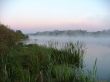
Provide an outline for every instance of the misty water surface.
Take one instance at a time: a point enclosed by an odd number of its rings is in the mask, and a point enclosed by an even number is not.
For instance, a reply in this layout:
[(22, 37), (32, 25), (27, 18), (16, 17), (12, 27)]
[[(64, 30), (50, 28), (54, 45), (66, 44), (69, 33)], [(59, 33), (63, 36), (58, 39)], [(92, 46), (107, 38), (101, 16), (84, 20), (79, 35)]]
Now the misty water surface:
[(98, 78), (103, 80), (107, 80), (109, 79), (110, 81), (110, 37), (102, 37), (104, 36), (97, 37), (87, 36), (89, 37), (85, 36), (84, 37), (82, 36), (39, 36), (35, 35), (37, 36), (30, 35), (29, 37), (29, 41), (28, 39), (27, 43), (44, 44), (48, 44), (49, 41), (59, 42), (63, 44), (67, 42), (75, 42), (79, 41), (83, 43), (85, 50), (84, 61), (86, 70), (87, 69), (92, 69), (96, 59), (97, 57), (97, 72)]

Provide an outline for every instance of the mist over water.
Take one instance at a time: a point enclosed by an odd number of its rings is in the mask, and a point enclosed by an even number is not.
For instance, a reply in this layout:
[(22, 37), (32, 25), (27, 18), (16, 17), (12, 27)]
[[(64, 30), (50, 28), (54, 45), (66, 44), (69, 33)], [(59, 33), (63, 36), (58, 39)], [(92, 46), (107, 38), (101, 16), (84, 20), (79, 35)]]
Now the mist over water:
[(95, 61), (97, 57), (97, 73), (98, 79), (105, 80), (110, 80), (110, 37), (108, 36), (104, 37), (102, 36), (98, 37), (88, 36), (62, 36), (64, 35), (60, 36), (49, 36), (45, 35), (47, 36), (43, 35), (29, 35), (29, 40), (25, 43), (29, 43), (38, 44), (44, 45), (48, 44), (49, 41), (53, 42), (57, 42), (61, 43), (61, 45), (66, 43), (68, 42), (72, 42), (76, 43), (77, 41), (81, 41), (79, 42), (83, 43), (85, 49), (84, 62), (85, 68), (91, 70), (89, 69), (93, 69), (93, 66), (95, 62)]

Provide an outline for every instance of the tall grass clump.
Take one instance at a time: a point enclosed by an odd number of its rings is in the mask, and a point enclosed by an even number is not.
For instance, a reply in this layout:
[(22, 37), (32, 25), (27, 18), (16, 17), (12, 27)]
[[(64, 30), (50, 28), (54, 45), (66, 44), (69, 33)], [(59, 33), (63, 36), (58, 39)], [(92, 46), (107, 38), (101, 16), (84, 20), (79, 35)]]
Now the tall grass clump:
[(84, 72), (83, 67), (83, 54), (85, 54), (81, 52), (83, 52), (82, 49), (76, 48), (75, 48), (74, 44), (70, 43), (72, 44), (68, 44), (65, 48), (60, 50), (53, 48), (48, 48), (46, 47), (33, 44), (27, 45), (20, 45), (14, 46), (7, 55), (7, 57), (5, 57), (5, 61), (3, 61), (4, 65), (5, 65), (4, 68), (1, 69), (4, 71), (2, 71), (4, 75), (2, 79), (1, 77), (1, 82), (36, 82), (92, 82), (91, 77), (87, 74)]

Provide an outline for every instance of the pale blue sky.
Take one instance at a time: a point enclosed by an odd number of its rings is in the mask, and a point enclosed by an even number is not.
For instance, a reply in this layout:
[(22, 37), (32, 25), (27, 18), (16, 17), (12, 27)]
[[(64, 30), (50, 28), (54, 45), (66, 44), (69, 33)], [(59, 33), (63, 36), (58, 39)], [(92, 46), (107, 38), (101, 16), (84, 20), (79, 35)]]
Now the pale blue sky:
[(48, 30), (61, 29), (59, 30), (74, 29), (81, 29), (94, 30), (109, 29), (110, 27), (110, 18), (109, 5), (110, 1), (108, 0), (1, 0), (1, 6), (0, 21), (5, 24), (10, 26), (13, 29), (20, 29), (26, 32), (31, 32)]

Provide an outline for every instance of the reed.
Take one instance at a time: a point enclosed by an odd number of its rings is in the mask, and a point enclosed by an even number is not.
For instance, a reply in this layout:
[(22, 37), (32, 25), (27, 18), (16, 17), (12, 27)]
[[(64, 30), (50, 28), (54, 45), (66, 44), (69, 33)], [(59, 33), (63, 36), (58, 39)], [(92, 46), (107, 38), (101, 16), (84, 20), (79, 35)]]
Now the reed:
[[(11, 48), (8, 54), (4, 56), (0, 62), (2, 65), (0, 68), (0, 82), (95, 82), (95, 76), (94, 78), (88, 74), (90, 73), (85, 73), (85, 71), (83, 68), (83, 61), (84, 51), (82, 47), (79, 43), (73, 44), (75, 43), (67, 43), (64, 48), (60, 49), (55, 48), (57, 47), (52, 47), (53, 43), (50, 47), (48, 45), (48, 47), (35, 44), (23, 45), (25, 44), (19, 44)], [(95, 75), (95, 68), (94, 66), (94, 70), (92, 74)]]

